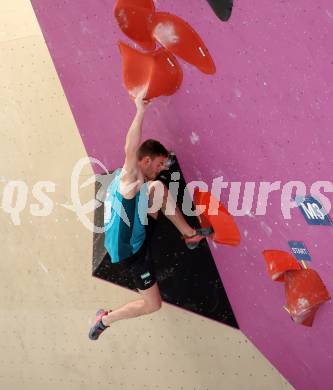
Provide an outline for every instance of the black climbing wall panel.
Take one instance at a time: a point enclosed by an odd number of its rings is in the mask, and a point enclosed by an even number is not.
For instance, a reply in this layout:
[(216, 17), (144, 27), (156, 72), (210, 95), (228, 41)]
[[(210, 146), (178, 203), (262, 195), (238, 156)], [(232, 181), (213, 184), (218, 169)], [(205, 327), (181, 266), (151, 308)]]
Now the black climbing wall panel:
[[(201, 315), (238, 328), (238, 325), (216, 267), (212, 254), (206, 241), (202, 241), (199, 248), (189, 251), (181, 239), (180, 234), (174, 226), (161, 212), (152, 241), (152, 249), (158, 283), (163, 301), (173, 304)], [(104, 247), (104, 233), (94, 233), (93, 244), (93, 276), (100, 278), (124, 287), (135, 290), (132, 280), (127, 276), (125, 271), (117, 264), (112, 264), (109, 256)], [(177, 203), (181, 207), (185, 186), (185, 182), (175, 155), (169, 171), (163, 171), (159, 178), (168, 186), (171, 174), (180, 171), (179, 192)], [(96, 182), (96, 198), (103, 201), (108, 183), (112, 180), (112, 175), (98, 175)], [(95, 226), (103, 226), (104, 208), (102, 203), (100, 207), (95, 210)], [(197, 217), (186, 217), (190, 225), (199, 227)]]

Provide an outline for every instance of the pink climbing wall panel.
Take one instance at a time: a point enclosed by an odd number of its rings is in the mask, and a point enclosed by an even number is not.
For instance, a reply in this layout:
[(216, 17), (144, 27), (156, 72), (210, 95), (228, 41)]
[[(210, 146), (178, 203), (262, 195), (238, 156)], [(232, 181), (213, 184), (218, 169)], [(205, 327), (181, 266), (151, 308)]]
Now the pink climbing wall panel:
[[(241, 246), (235, 248), (210, 246), (241, 329), (297, 389), (328, 390), (333, 388), (332, 364), (333, 360), (333, 310), (330, 302), (319, 308), (313, 328), (303, 327), (292, 322), (282, 307), (285, 301), (281, 286), (268, 278), (261, 252), (273, 248), (289, 251), (287, 240), (304, 241), (313, 258), (311, 265), (320, 275), (329, 291), (333, 292), (332, 251), (333, 227), (308, 226), (299, 210), (291, 210), (291, 220), (284, 219), (281, 210), (281, 191), (274, 192), (270, 197), (266, 214), (262, 216), (256, 215), (258, 183), (264, 181), (287, 183), (292, 180), (302, 180), (308, 188), (317, 180), (332, 180), (333, 71), (333, 6), (330, 0), (313, 1), (307, 0), (292, 2), (236, 1), (230, 22), (223, 23), (217, 19), (205, 0), (192, 2), (156, 1), (158, 10), (173, 13), (187, 21), (199, 33), (213, 57), (217, 70), (216, 75), (208, 76), (179, 59), (184, 75), (183, 83), (177, 94), (157, 100), (146, 115), (144, 137), (155, 137), (176, 153), (187, 181), (203, 180), (210, 185), (215, 177), (222, 176), (229, 186), (222, 191), (221, 199), (227, 203), (231, 182), (257, 182), (252, 209), (250, 203), (247, 215), (236, 217), (242, 236)], [(78, 3), (58, 0), (32, 0), (33, 5), (88, 154), (98, 158), (110, 169), (121, 165), (124, 157), (123, 148), (126, 132), (135, 109), (122, 85), (120, 57), (117, 44), (119, 39), (129, 42), (118, 27), (112, 13), (113, 1), (82, 0)]]

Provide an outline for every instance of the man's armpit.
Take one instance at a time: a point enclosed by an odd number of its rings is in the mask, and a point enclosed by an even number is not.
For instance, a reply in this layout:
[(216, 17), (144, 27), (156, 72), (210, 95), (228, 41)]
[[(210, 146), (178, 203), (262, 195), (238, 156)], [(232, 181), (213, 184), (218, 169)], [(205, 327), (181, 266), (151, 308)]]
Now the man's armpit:
[(131, 198), (135, 196), (141, 183), (140, 180), (133, 178), (135, 179), (130, 180), (122, 178), (120, 180), (120, 188), (119, 188), (121, 195), (122, 195), (126, 198)]

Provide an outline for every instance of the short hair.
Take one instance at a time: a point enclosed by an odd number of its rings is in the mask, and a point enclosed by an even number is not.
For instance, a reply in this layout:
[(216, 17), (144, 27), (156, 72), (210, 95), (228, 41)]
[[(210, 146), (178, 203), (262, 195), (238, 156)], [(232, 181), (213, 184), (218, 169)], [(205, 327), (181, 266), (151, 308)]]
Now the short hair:
[(152, 160), (156, 157), (161, 156), (168, 157), (169, 153), (167, 149), (158, 141), (153, 139), (148, 139), (142, 143), (137, 151), (137, 157), (139, 161), (143, 159), (144, 157), (149, 156)]

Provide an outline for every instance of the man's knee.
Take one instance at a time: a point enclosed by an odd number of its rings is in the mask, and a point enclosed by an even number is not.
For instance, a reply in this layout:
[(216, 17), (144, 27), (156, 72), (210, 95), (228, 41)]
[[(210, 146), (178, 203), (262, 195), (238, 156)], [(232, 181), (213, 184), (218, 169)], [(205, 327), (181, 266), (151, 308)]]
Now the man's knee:
[(162, 301), (160, 300), (158, 300), (154, 302), (145, 302), (145, 310), (146, 314), (149, 314), (157, 311), (161, 309), (162, 303)]
[(151, 313), (160, 309), (162, 304), (162, 300), (157, 282), (156, 281), (153, 285), (145, 290), (138, 290), (141, 295), (144, 301), (144, 310), (146, 314)]

